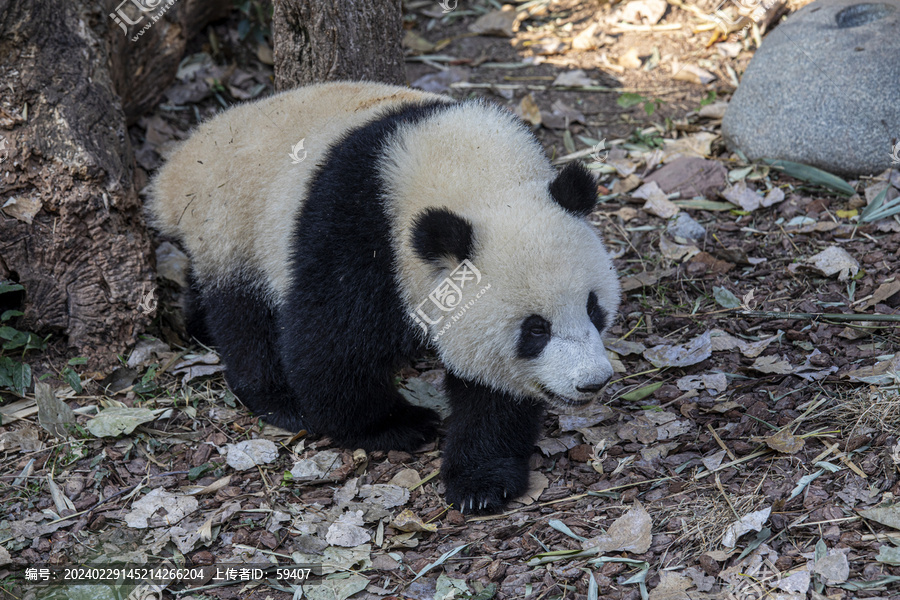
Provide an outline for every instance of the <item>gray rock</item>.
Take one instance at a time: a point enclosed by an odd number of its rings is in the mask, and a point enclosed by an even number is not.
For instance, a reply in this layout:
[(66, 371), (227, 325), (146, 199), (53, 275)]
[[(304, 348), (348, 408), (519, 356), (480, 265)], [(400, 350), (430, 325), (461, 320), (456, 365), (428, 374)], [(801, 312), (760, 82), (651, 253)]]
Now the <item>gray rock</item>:
[(684, 212), (679, 212), (668, 224), (666, 229), (669, 234), (688, 240), (702, 240), (706, 234), (706, 229), (690, 216)]
[(891, 166), (892, 140), (900, 136), (900, 0), (880, 0), (869, 2), (854, 0), (815, 0), (769, 33), (754, 57), (730, 103), (722, 124), (723, 136), (730, 150), (740, 149), (750, 158), (779, 158), (812, 165), (834, 173), (851, 176), (881, 172)]

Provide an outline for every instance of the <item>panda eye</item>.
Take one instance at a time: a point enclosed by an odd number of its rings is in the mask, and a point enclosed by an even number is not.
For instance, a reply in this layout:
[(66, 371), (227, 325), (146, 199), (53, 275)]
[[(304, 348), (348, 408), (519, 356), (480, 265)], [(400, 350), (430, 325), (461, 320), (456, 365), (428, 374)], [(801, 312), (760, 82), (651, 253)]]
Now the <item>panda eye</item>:
[(517, 350), (519, 358), (532, 359), (538, 357), (550, 341), (551, 337), (551, 323), (542, 317), (536, 314), (528, 317), (521, 323)]
[(597, 297), (594, 292), (590, 292), (589, 295), (587, 305), (587, 315), (598, 331), (602, 332), (606, 325), (606, 311), (601, 307), (599, 305)]
[(529, 335), (537, 337), (544, 336), (550, 336), (551, 332), (550, 323), (541, 317), (535, 315), (526, 320), (528, 321), (525, 330)]

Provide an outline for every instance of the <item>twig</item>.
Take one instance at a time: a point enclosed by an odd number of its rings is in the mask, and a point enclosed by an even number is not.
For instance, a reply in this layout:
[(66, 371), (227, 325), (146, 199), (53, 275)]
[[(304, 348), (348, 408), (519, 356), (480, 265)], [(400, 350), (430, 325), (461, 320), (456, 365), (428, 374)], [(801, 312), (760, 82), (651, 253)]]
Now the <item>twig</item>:
[(695, 476), (695, 479), (700, 479), (724, 469), (746, 462), (769, 453), (769, 449), (755, 452), (740, 459), (723, 464), (715, 469), (703, 472)]
[(736, 460), (737, 458), (724, 443), (723, 441), (714, 429), (711, 423), (707, 423), (707, 427), (714, 438), (718, 444), (727, 454), (732, 461)]
[(787, 312), (736, 310), (737, 315), (748, 317), (805, 320), (827, 319), (835, 321), (849, 321), (900, 322), (900, 315), (894, 315), (874, 314), (870, 315), (860, 314), (824, 313)]

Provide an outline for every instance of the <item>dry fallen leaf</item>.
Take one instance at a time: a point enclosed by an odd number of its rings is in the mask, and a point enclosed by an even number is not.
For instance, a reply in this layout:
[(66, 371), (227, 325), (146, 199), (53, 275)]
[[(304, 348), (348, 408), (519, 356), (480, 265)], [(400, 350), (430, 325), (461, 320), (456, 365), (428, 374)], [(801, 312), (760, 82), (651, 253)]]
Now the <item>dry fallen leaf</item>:
[(305, 459), (298, 459), (294, 464), (290, 472), (293, 477), (299, 479), (319, 479), (324, 477), (329, 473), (343, 466), (343, 463), (339, 453), (332, 450), (326, 450), (317, 453), (309, 458)]
[(795, 454), (801, 450), (804, 446), (805, 442), (803, 438), (792, 434), (789, 429), (785, 428), (773, 435), (763, 438), (763, 440), (771, 449), (787, 454)]
[[(692, 244), (682, 245), (669, 241), (666, 235), (661, 234), (659, 244), (662, 255), (668, 259), (678, 261), (689, 258), (700, 252), (699, 248)], [(645, 205), (645, 210), (648, 210)]]
[(822, 575), (828, 585), (834, 585), (846, 582), (850, 575), (849, 564), (846, 553), (850, 551), (850, 548), (829, 550), (827, 554), (810, 566), (810, 572)]
[(530, 93), (522, 98), (516, 112), (522, 119), (536, 127), (540, 126), (542, 122), (541, 113), (539, 108), (534, 100), (533, 96)]
[(598, 47), (598, 41), (596, 36), (600, 26), (599, 22), (594, 22), (574, 37), (572, 41), (572, 49), (581, 51), (592, 50)]
[(131, 511), (125, 514), (123, 518), (128, 526), (134, 528), (142, 528), (166, 526), (174, 525), (190, 514), (199, 509), (199, 501), (192, 496), (173, 494), (161, 488), (154, 488), (145, 496), (134, 502)]
[(755, 370), (765, 373), (784, 374), (789, 374), (794, 372), (794, 368), (787, 358), (774, 355), (769, 356), (758, 357), (750, 367)]
[(722, 192), (722, 196), (727, 200), (744, 210), (750, 212), (759, 208), (764, 199), (762, 195), (752, 188), (748, 187), (745, 181), (738, 181), (735, 185), (728, 188)]
[(549, 481), (547, 477), (538, 471), (532, 471), (529, 475), (529, 486), (525, 493), (513, 500), (522, 504), (529, 505), (537, 501), (543, 492), (549, 486)]
[(362, 527), (363, 523), (363, 511), (359, 510), (357, 511), (344, 513), (333, 523), (328, 528), (325, 538), (328, 543), (334, 546), (338, 546), (350, 548), (357, 547), (370, 541), (371, 537), (368, 531)]
[(739, 520), (732, 523), (726, 528), (722, 541), (723, 546), (727, 548), (734, 548), (739, 538), (750, 531), (761, 531), (763, 526), (767, 522), (771, 512), (771, 506), (767, 508), (747, 514)]
[(592, 79), (587, 76), (584, 70), (580, 69), (574, 69), (572, 70), (564, 71), (557, 76), (553, 83), (553, 87), (579, 87), (596, 85), (597, 81)]
[[(855, 276), (859, 270), (859, 265), (858, 261), (842, 248), (837, 246), (830, 246), (823, 251), (809, 258), (807, 266), (828, 277), (838, 274), (838, 281), (846, 281), (850, 276)], [(799, 265), (792, 265), (788, 268), (795, 271)]]
[(395, 517), (391, 523), (391, 526), (400, 531), (407, 532), (433, 532), (437, 531), (437, 525), (425, 523), (409, 509), (405, 509)]
[(712, 348), (710, 338), (710, 332), (705, 332), (684, 345), (660, 345), (647, 349), (642, 355), (656, 367), (687, 367), (701, 362), (711, 356)]
[(648, 598), (650, 600), (696, 600), (697, 596), (686, 591), (695, 585), (691, 579), (682, 575), (666, 571), (660, 571), (660, 584), (650, 592)]
[(249, 469), (261, 464), (266, 464), (274, 462), (277, 458), (278, 454), (278, 449), (275, 443), (270, 440), (258, 438), (243, 441), (233, 444), (226, 445), (227, 450), (226, 459), (227, 464), (237, 471), (241, 471)]
[(676, 381), (676, 385), (680, 391), (685, 391), (706, 389), (713, 393), (723, 393), (727, 388), (727, 378), (724, 373), (715, 373), (711, 374), (685, 376)]
[(472, 32), (481, 35), (492, 35), (504, 37), (512, 37), (517, 28), (517, 12), (513, 9), (507, 10), (495, 10), (485, 14), (478, 18), (468, 29)]
[(614, 521), (606, 533), (583, 542), (583, 549), (597, 548), (600, 553), (613, 552), (632, 552), (636, 554), (643, 554), (650, 548), (652, 523), (651, 517), (639, 502), (635, 502), (634, 506), (623, 515)]
[(858, 511), (860, 515), (866, 519), (871, 520), (892, 528), (896, 530), (900, 530), (900, 504), (888, 504), (868, 509)]
[(861, 309), (864, 310), (873, 307), (877, 304), (882, 303), (896, 294), (900, 293), (900, 277), (895, 277), (890, 281), (884, 282), (874, 291), (871, 297)]
[(713, 352), (730, 350), (736, 348), (740, 350), (742, 355), (748, 358), (755, 358), (764, 351), (767, 346), (777, 339), (777, 335), (754, 342), (749, 342), (733, 336), (719, 329), (715, 329), (710, 332), (712, 348)]
[(400, 471), (392, 477), (389, 483), (398, 486), (409, 489), (416, 486), (421, 482), (421, 478), (417, 471), (411, 468), (407, 468)]
[(662, 162), (667, 163), (682, 157), (696, 157), (705, 158), (711, 153), (711, 144), (719, 136), (709, 132), (703, 131), (685, 136), (676, 140), (665, 139), (664, 144)]

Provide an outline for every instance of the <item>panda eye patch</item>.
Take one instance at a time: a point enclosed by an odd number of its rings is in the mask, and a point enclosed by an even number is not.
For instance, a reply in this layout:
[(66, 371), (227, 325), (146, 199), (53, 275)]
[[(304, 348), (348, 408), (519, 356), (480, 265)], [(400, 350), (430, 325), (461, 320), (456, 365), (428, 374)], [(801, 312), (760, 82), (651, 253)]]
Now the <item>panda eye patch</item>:
[(606, 312), (603, 308), (599, 306), (598, 300), (596, 295), (592, 290), (589, 294), (587, 306), (587, 313), (591, 321), (597, 329), (598, 331), (602, 332), (606, 326), (607, 317)]
[(520, 333), (517, 350), (519, 358), (536, 358), (551, 339), (551, 323), (539, 315), (531, 315), (522, 322), (520, 329)]

